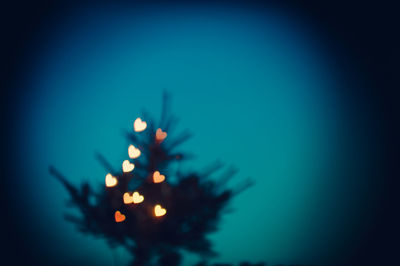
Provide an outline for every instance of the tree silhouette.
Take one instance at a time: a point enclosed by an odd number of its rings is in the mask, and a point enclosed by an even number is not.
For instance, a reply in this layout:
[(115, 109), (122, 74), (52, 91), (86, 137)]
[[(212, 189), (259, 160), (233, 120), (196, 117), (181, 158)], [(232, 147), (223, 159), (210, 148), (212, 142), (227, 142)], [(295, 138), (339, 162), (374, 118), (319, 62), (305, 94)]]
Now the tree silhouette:
[[(192, 136), (187, 130), (175, 135), (177, 119), (169, 113), (170, 96), (164, 92), (161, 118), (158, 125), (144, 112), (142, 117), (144, 122), (137, 121), (139, 131), (147, 124), (145, 129), (140, 132), (130, 131), (125, 134), (132, 144), (127, 155), (126, 171), (115, 171), (102, 155), (97, 154), (97, 158), (109, 173), (106, 178), (106, 184), (100, 191), (96, 191), (85, 181), (80, 187), (72, 184), (61, 174), (54, 167), (50, 167), (50, 173), (62, 183), (69, 193), (71, 200), (72, 206), (78, 208), (81, 216), (65, 215), (66, 219), (75, 224), (80, 232), (105, 239), (111, 247), (122, 246), (132, 253), (133, 257), (132, 265), (180, 265), (182, 256), (180, 251), (185, 250), (200, 255), (205, 264), (207, 259), (215, 255), (210, 241), (206, 236), (210, 233), (216, 231), (218, 223), (222, 214), (227, 211), (228, 204), (233, 197), (251, 185), (251, 180), (246, 180), (233, 189), (226, 188), (226, 182), (235, 175), (236, 169), (232, 167), (225, 168), (222, 163), (217, 162), (202, 171), (185, 173), (172, 170), (171, 165), (175, 163), (179, 163), (191, 157), (190, 154), (179, 151), (179, 145), (188, 140)], [(215, 177), (216, 172), (224, 167), (219, 178)]]

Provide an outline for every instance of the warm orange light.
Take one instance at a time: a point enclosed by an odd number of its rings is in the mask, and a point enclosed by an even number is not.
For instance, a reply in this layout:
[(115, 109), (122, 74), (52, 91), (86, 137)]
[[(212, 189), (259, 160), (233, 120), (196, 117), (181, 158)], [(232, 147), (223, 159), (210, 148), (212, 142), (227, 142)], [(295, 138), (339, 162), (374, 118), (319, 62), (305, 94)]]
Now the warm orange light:
[(127, 192), (125, 194), (124, 192), (123, 199), (124, 203), (127, 204), (133, 203), (133, 196), (129, 196), (131, 195)]
[(147, 123), (146, 122), (141, 120), (141, 118), (137, 118), (134, 123), (134, 129), (136, 132), (140, 132), (145, 130), (147, 126)]
[(154, 212), (156, 217), (164, 216), (166, 213), (166, 209), (162, 208), (161, 205), (156, 205), (154, 208)]
[(126, 219), (125, 215), (121, 214), (121, 213), (120, 211), (116, 211), (115, 214), (115, 220), (118, 224), (118, 222), (122, 222)]
[(160, 183), (164, 181), (165, 180), (165, 176), (160, 174), (160, 172), (159, 171), (155, 171), (153, 174), (153, 179), (154, 183)]
[(128, 153), (130, 158), (134, 159), (139, 157), (141, 154), (140, 150), (135, 147), (134, 145), (130, 145), (128, 149)]
[(106, 176), (105, 181), (106, 187), (112, 187), (116, 186), (118, 182), (117, 178), (113, 177), (109, 172)]
[(133, 203), (137, 204), (143, 202), (144, 198), (145, 197), (139, 194), (139, 193), (135, 191), (130, 197), (130, 194), (128, 192), (124, 193), (123, 198), (124, 203), (127, 204)]
[(128, 173), (126, 172), (131, 172), (134, 168), (135, 167), (133, 163), (129, 163), (131, 162), (129, 160), (125, 160), (124, 162), (123, 160), (122, 169), (123, 167), (123, 172)]
[(159, 127), (156, 132), (156, 139), (158, 142), (162, 142), (167, 136), (167, 133), (162, 131)]

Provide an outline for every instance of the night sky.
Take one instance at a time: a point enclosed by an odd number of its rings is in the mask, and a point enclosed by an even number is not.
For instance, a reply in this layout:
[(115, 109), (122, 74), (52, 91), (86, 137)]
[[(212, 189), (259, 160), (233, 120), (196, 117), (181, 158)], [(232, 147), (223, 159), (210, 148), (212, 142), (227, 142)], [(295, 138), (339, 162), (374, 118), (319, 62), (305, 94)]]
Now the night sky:
[[(209, 235), (219, 256), (212, 262), (235, 263), (246, 261), (274, 264), (354, 265), (393, 262), (393, 250), (395, 199), (391, 193), (394, 188), (388, 147), (391, 123), (394, 111), (390, 95), (394, 86), (394, 45), (391, 41), (395, 24), (387, 7), (346, 5), (247, 3), (231, 2), (207, 3), (154, 2), (150, 4), (106, 1), (96, 4), (47, 3), (10, 6), (6, 18), (5, 79), (2, 101), (3, 135), (2, 214), (6, 251), (16, 264), (24, 262), (54, 265), (113, 265), (114, 255), (119, 266), (129, 261), (129, 254), (120, 248), (112, 252), (104, 241), (80, 234), (64, 217), (68, 195), (59, 182), (49, 175), (48, 166), (55, 165), (74, 185), (87, 180), (96, 187), (103, 184), (106, 172), (95, 158), (95, 153), (100, 152), (117, 168), (127, 157), (128, 142), (122, 132), (131, 129), (133, 122), (144, 109), (157, 119), (160, 115), (163, 90), (172, 95), (172, 111), (180, 120), (180, 129), (190, 129), (194, 136), (182, 148), (195, 155), (194, 159), (177, 166), (186, 170), (203, 168), (218, 159), (241, 170), (228, 185), (232, 187), (249, 176), (254, 182), (253, 186), (235, 198), (230, 206), (232, 212), (223, 216), (218, 232)], [(192, 265), (200, 259), (188, 252), (183, 265)]]

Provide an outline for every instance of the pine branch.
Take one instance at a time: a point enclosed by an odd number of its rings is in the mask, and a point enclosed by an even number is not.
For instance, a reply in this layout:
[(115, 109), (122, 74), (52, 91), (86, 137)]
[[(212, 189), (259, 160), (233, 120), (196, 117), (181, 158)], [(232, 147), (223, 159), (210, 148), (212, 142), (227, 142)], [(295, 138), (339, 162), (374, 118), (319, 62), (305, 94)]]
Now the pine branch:
[[(168, 132), (166, 139), (157, 139), (155, 122), (145, 111), (142, 118), (147, 124), (146, 130), (139, 133), (125, 132), (128, 141), (134, 144), (141, 152), (139, 157), (128, 161), (133, 161), (135, 166), (132, 172), (122, 173), (116, 171), (112, 166), (100, 153), (96, 153), (96, 157), (100, 163), (111, 175), (110, 187), (102, 185), (100, 190), (95, 190), (87, 183), (82, 183), (80, 187), (75, 186), (68, 182), (64, 176), (53, 167), (49, 169), (51, 174), (60, 181), (70, 194), (72, 206), (78, 209), (81, 217), (66, 214), (65, 219), (75, 224), (80, 232), (105, 239), (110, 247), (121, 246), (125, 247), (134, 257), (133, 265), (146, 265), (154, 257), (159, 265), (179, 265), (181, 258), (181, 251), (185, 250), (196, 253), (203, 257), (211, 257), (217, 255), (212, 249), (212, 243), (207, 237), (209, 233), (216, 231), (221, 215), (226, 211), (233, 196), (246, 189), (251, 185), (251, 181), (247, 180), (233, 190), (226, 188), (226, 183), (237, 173), (237, 169), (233, 167), (227, 168), (215, 182), (214, 173), (223, 168), (223, 164), (219, 162), (214, 163), (201, 172), (184, 173), (178, 172), (173, 176), (170, 169), (173, 162), (178, 162), (190, 158), (190, 154), (174, 150), (192, 136), (187, 130), (174, 137), (170, 130), (177, 120), (169, 113), (169, 95), (164, 92), (162, 112), (159, 125), (163, 132)], [(124, 202), (126, 194), (130, 197), (134, 191), (143, 196), (143, 200), (137, 204)], [(167, 212), (160, 216), (154, 215), (157, 204)], [(154, 175), (158, 170), (158, 178), (164, 177), (159, 182)], [(176, 182), (170, 182), (175, 177)]]

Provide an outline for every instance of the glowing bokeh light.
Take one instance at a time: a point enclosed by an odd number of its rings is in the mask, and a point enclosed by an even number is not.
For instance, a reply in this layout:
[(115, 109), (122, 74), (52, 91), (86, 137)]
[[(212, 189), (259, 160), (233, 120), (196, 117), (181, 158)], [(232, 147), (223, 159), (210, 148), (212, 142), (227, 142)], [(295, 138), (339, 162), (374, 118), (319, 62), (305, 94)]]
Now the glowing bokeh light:
[(133, 145), (130, 145), (128, 149), (128, 153), (130, 158), (133, 159), (137, 158), (141, 155), (141, 151)]
[(133, 203), (133, 196), (130, 196), (129, 192), (125, 192), (127, 193), (124, 193), (123, 198), (123, 200), (125, 204), (129, 204)]
[(120, 211), (116, 211), (115, 214), (115, 220), (117, 223), (122, 222), (126, 219), (125, 215), (121, 214), (121, 213)]
[(132, 196), (133, 200), (133, 203), (137, 204), (140, 203), (144, 201), (144, 196), (139, 194), (140, 193), (135, 191)]
[(161, 205), (157, 204), (154, 208), (154, 212), (156, 217), (164, 216), (166, 213), (167, 212), (165, 208), (162, 208)]
[(118, 181), (116, 177), (113, 177), (109, 172), (106, 176), (105, 183), (106, 183), (106, 187), (113, 187), (117, 185)]
[(123, 161), (122, 168), (124, 173), (126, 173), (130, 172), (134, 169), (135, 165), (128, 160), (124, 160), (126, 161)]
[(136, 190), (131, 196), (129, 192), (124, 193), (123, 198), (124, 203), (127, 204), (135, 203), (136, 204), (140, 203), (144, 201), (144, 196), (140, 195)]
[(162, 131), (159, 127), (156, 132), (156, 141), (161, 142), (167, 137), (167, 133)]
[(153, 179), (154, 183), (160, 183), (164, 181), (165, 180), (165, 176), (160, 174), (160, 172), (159, 171), (155, 171), (153, 174)]
[(141, 118), (137, 118), (134, 123), (134, 129), (136, 132), (140, 132), (145, 130), (147, 126), (147, 123), (146, 122), (141, 120)]

